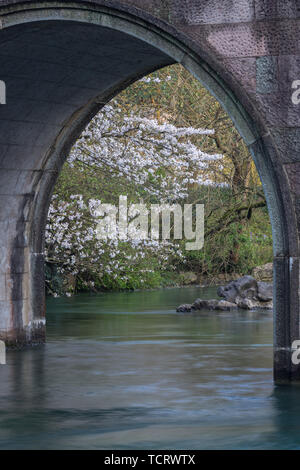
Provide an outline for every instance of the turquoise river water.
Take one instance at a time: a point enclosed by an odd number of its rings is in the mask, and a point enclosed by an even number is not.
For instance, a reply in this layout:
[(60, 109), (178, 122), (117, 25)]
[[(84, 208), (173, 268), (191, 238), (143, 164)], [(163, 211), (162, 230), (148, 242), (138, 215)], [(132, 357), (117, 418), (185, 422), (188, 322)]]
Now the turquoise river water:
[(183, 314), (174, 312), (178, 304), (193, 301), (196, 297), (211, 298), (216, 296), (215, 289), (188, 288), (126, 293), (84, 294), (69, 298), (49, 298), (47, 302), (47, 344), (22, 351), (8, 351), (7, 364), (0, 367), (0, 449), (250, 449), (300, 448), (300, 387), (274, 386), (272, 380), (272, 337), (273, 321), (271, 312), (202, 312)]

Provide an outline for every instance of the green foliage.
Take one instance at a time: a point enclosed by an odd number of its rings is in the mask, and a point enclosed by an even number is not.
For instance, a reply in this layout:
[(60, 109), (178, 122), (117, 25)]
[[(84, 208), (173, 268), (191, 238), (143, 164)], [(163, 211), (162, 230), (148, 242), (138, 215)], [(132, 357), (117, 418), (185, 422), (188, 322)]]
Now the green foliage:
[[(206, 178), (217, 184), (213, 186), (202, 186), (190, 184), (187, 198), (182, 203), (203, 203), (205, 207), (205, 239), (204, 248), (199, 251), (185, 251), (185, 241), (178, 243), (184, 257), (174, 254), (164, 262), (152, 251), (144, 250), (144, 256), (136, 256), (135, 250), (125, 243), (119, 247), (117, 258), (117, 268), (107, 272), (104, 267), (110, 262), (110, 251), (108, 246), (100, 261), (92, 262), (93, 254), (93, 241), (89, 242), (88, 259), (83, 260), (75, 275), (75, 291), (104, 290), (130, 290), (173, 285), (181, 282), (180, 271), (191, 271), (211, 277), (220, 273), (250, 273), (255, 266), (272, 261), (272, 239), (270, 223), (260, 182), (252, 160), (246, 147), (229, 118), (213, 97), (180, 65), (174, 65), (155, 72), (145, 79), (137, 82), (125, 90), (114, 100), (113, 105), (119, 108), (122, 115), (127, 116), (132, 112), (148, 118), (154, 118), (163, 123), (167, 122), (173, 125), (200, 128), (214, 128), (216, 133), (210, 136), (196, 135), (190, 139), (205, 152), (224, 154), (222, 165), (217, 161), (212, 161), (208, 170), (203, 170)], [(116, 176), (78, 161), (74, 166), (66, 162), (55, 189), (55, 195), (59, 201), (69, 201), (72, 195), (81, 194), (85, 203), (92, 199), (96, 199), (113, 204), (118, 204), (119, 195), (127, 194), (129, 202), (161, 203), (158, 196), (146, 194), (145, 188), (136, 186), (134, 181), (130, 182), (125, 176)], [(66, 288), (63, 270), (58, 269), (59, 261), (54, 258), (46, 267), (46, 278), (49, 292), (61, 293), (72, 288)], [(166, 180), (168, 170), (163, 166), (155, 171), (155, 175), (149, 174), (149, 183)], [(82, 225), (86, 226), (91, 222), (87, 221)], [(226, 186), (217, 185), (224, 182)]]
[(184, 252), (186, 262), (184, 267), (189, 271), (194, 271), (212, 277), (220, 273), (231, 273), (250, 274), (253, 268), (272, 261), (272, 237), (268, 214), (266, 209), (257, 209), (250, 221), (231, 224), (227, 231), (221, 230), (212, 237), (205, 240), (204, 248), (200, 251), (196, 251)]

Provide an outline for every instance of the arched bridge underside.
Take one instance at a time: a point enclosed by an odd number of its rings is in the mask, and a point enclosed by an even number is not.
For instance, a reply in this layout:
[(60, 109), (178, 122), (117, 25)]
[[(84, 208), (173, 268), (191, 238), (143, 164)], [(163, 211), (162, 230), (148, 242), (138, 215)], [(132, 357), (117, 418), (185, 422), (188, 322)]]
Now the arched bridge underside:
[(181, 63), (204, 84), (226, 109), (252, 153), (263, 183), (272, 224), (274, 244), (275, 289), (274, 368), (276, 381), (300, 381), (300, 368), (291, 362), (292, 342), (300, 338), (299, 317), (300, 144), (300, 103), (292, 99), (293, 83), (300, 78), (300, 8), (298, 0), (281, 1), (277, 0), (172, 0), (45, 1), (37, 2), (12, 0), (0, 2), (0, 79), (6, 83), (6, 104), (0, 105), (0, 338), (13, 345), (43, 342), (45, 337), (45, 310), (43, 260), (44, 229), (51, 192), (70, 147), (85, 125), (104, 104), (126, 86), (149, 72), (175, 62)]

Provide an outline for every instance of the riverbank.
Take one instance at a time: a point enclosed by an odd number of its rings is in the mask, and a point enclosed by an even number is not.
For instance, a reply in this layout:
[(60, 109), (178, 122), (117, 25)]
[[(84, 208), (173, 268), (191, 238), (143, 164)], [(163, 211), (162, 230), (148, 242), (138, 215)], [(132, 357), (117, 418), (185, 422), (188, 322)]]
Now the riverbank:
[(204, 287), (217, 287), (229, 281), (238, 279), (242, 275), (234, 273), (226, 275), (197, 277), (196, 279), (189, 283), (186, 278), (180, 275), (171, 279), (169, 277), (163, 280), (161, 284), (154, 287), (147, 287), (132, 289), (97, 289), (93, 286), (80, 290), (75, 290), (74, 288), (75, 282), (69, 278), (62, 283), (63, 287), (59, 293), (51, 291), (51, 289), (47, 288), (47, 295), (57, 297), (62, 295), (69, 297), (76, 294), (89, 293), (102, 293), (131, 292), (152, 291), (166, 289), (188, 288), (193, 287), (203, 288)]
[[(56, 297), (61, 295), (65, 295), (69, 297), (77, 293), (91, 292), (98, 293), (104, 292), (141, 291), (151, 291), (159, 289), (181, 288), (190, 287), (214, 287), (224, 285), (231, 281), (234, 281), (242, 277), (247, 274), (237, 273), (225, 273), (203, 276), (191, 271), (175, 273), (174, 272), (164, 273), (166, 275), (161, 275), (160, 282), (153, 286), (145, 286), (141, 288), (123, 289), (110, 289), (96, 288), (94, 283), (87, 283), (85, 287), (81, 289), (76, 289), (76, 277), (69, 274), (65, 276), (61, 275), (56, 282), (56, 289), (54, 292), (50, 287), (50, 280), (46, 281), (47, 294)], [(253, 276), (259, 281), (268, 282), (272, 282), (273, 272), (273, 267), (272, 263), (268, 263), (268, 264), (256, 267), (252, 271)], [(53, 283), (53, 278), (51, 282)]]

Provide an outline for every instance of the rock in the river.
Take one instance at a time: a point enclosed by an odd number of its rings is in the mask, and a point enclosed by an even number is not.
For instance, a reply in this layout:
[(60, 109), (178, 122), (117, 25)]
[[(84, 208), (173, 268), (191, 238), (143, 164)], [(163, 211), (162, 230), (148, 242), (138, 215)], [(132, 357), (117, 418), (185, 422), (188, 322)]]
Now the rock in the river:
[(199, 298), (197, 299), (196, 299), (192, 305), (192, 310), (200, 310), (204, 309), (213, 310), (229, 310), (235, 308), (237, 308), (237, 305), (231, 302), (229, 302), (225, 300), (215, 300), (217, 299), (204, 300)]
[(264, 282), (257, 282), (255, 278), (247, 275), (240, 278), (234, 281), (229, 282), (227, 285), (219, 287), (217, 292), (217, 294), (225, 300), (215, 300), (217, 299), (204, 300), (199, 298), (195, 300), (193, 304), (184, 304), (178, 307), (177, 311), (183, 312), (181, 311), (189, 312), (193, 310), (200, 310), (204, 309), (211, 310), (229, 310), (239, 308), (251, 310), (256, 309), (273, 309), (273, 288), (272, 284)]
[(273, 286), (271, 283), (261, 282), (257, 282), (258, 288), (257, 296), (259, 300), (264, 301), (271, 301), (273, 298)]
[(251, 276), (244, 276), (235, 281), (231, 281), (231, 282), (224, 286), (220, 286), (217, 291), (218, 295), (226, 300), (230, 302), (234, 302), (237, 296), (253, 298), (257, 289), (257, 281)]
[(218, 300), (214, 299), (207, 300), (199, 299), (200, 298), (196, 299), (192, 305), (192, 309), (195, 310), (208, 309), (210, 310), (215, 309), (216, 306), (218, 302)]
[(207, 308), (207, 302), (208, 302), (207, 300), (203, 300), (199, 298), (197, 298), (192, 305), (192, 308), (195, 310), (201, 310), (203, 308)]
[(217, 305), (216, 308), (218, 310), (222, 310), (227, 311), (238, 308), (237, 307), (237, 305), (235, 303), (229, 302), (225, 300), (220, 300)]
[(273, 308), (273, 304), (272, 300), (273, 296), (273, 288), (272, 284), (264, 282), (258, 282), (251, 276), (243, 276), (243, 277), (224, 286), (218, 288), (218, 295), (228, 301), (236, 303), (238, 307), (246, 309), (253, 309), (260, 308), (269, 309)]
[(211, 299), (207, 301), (207, 308), (210, 310), (216, 310), (218, 305), (218, 303), (219, 301), (215, 299)]
[(262, 309), (272, 309), (273, 307), (273, 303), (272, 301), (266, 302), (261, 301), (248, 298), (243, 298), (238, 296), (236, 299), (236, 305), (240, 308), (249, 310)]
[(192, 305), (190, 304), (183, 304), (179, 306), (176, 310), (178, 312), (191, 312), (192, 308)]

